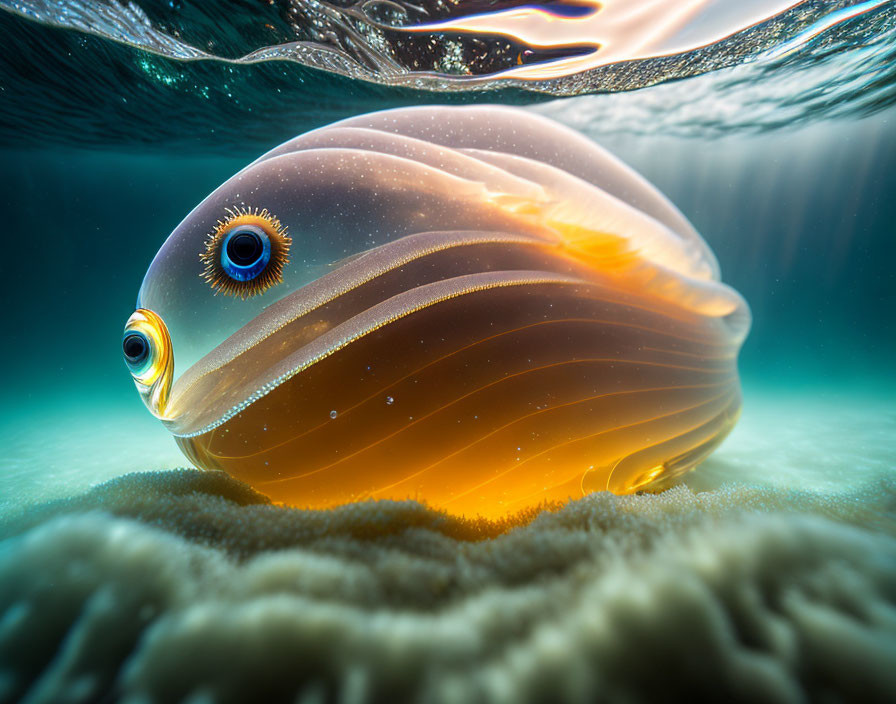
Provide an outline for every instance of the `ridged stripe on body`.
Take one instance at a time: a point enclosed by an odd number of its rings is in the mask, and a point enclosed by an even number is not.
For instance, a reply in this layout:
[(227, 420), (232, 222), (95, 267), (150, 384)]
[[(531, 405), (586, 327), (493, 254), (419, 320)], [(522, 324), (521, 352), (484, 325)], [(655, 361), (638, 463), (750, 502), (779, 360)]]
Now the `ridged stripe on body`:
[[(187, 371), (176, 383), (172, 391), (171, 408), (177, 408), (178, 402), (191, 388), (205, 377), (232, 362), (239, 356), (302, 317), (385, 274), (430, 255), (451, 249), (501, 243), (545, 250), (547, 254), (564, 255), (558, 244), (527, 236), (488, 232), (428, 232), (409, 236), (370, 251), (353, 260), (270, 306), (260, 315), (234, 334)], [(593, 285), (603, 288), (601, 299), (689, 323), (693, 321), (693, 316), (677, 315), (669, 308), (659, 309), (646, 305), (645, 301), (635, 301), (606, 286), (605, 282), (588, 281)]]
[(275, 378), (248, 396), (246, 400), (232, 408), (219, 419), (193, 432), (187, 433), (171, 432), (178, 437), (191, 437), (203, 434), (219, 426), (293, 376), (351, 343), (392, 322), (430, 306), (461, 296), (499, 287), (545, 284), (564, 285), (588, 285), (585, 281), (574, 277), (554, 275), (536, 271), (524, 272), (489, 272), (458, 277), (418, 287), (397, 295), (378, 304), (322, 335), (282, 362), (275, 370)]
[[(593, 358), (572, 360), (533, 368), (513, 374), (502, 376), (466, 393), (414, 420), (371, 444), (359, 449), (352, 453), (329, 465), (301, 474), (280, 480), (273, 480), (265, 483), (276, 483), (311, 475), (337, 465), (378, 445), (397, 436), (411, 427), (425, 421), (434, 415), (461, 401), (471, 397), (498, 384), (518, 379), (526, 375), (567, 365), (612, 364), (619, 364), (646, 367), (653, 367), (703, 372), (709, 374), (731, 374), (731, 370), (711, 370), (645, 361), (619, 358)], [(303, 437), (305, 433), (292, 437), (287, 443), (281, 443), (278, 447)], [(253, 455), (229, 456), (232, 459), (249, 457)], [(222, 459), (228, 456), (216, 455)]]
[[(431, 367), (459, 354), (496, 339), (533, 328), (570, 323), (588, 323), (603, 327), (607, 326), (633, 329), (675, 339), (692, 339), (678, 337), (666, 331), (617, 320), (580, 318), (566, 318), (564, 319), (542, 321), (504, 331), (475, 341), (454, 350), (410, 371), (398, 379), (392, 380), (349, 407), (341, 411), (340, 415), (344, 418), (360, 407), (378, 397), (388, 388), (395, 386)], [(689, 367), (680, 365), (654, 364), (649, 361), (617, 358), (600, 360), (600, 361), (633, 364), (640, 364), (713, 373), (730, 373), (730, 364), (723, 368), (699, 367)], [(321, 422), (288, 440), (268, 447), (268, 450), (278, 448), (285, 444), (309, 435), (327, 423)], [(677, 351), (643, 346), (641, 350), (668, 354), (689, 354)], [(702, 359), (721, 362), (733, 359), (732, 355), (714, 357), (707, 355), (700, 355)], [(213, 455), (220, 458), (252, 457), (255, 453), (244, 455)], [(573, 363), (599, 360), (577, 359), (569, 362)], [(499, 381), (518, 375), (504, 376)], [(540, 367), (528, 371), (539, 371)], [(687, 355), (692, 358), (698, 355)]]
[[(720, 399), (725, 399), (723, 406), (727, 404), (733, 393), (730, 389), (721, 393), (686, 407), (663, 413), (631, 423), (615, 426), (560, 444), (545, 449), (519, 462), (509, 466), (501, 472), (468, 489), (445, 502), (446, 506), (482, 488), (518, 471), (524, 466), (561, 448), (579, 442), (609, 435), (616, 432), (640, 426), (645, 426), (658, 421), (666, 420), (710, 406), (714, 407)], [(560, 482), (545, 489), (547, 490), (568, 482), (567, 478)], [(697, 427), (702, 427), (705, 423), (701, 421)], [(735, 382), (730, 382), (724, 386), (729, 386)], [(694, 429), (688, 427), (688, 432)]]

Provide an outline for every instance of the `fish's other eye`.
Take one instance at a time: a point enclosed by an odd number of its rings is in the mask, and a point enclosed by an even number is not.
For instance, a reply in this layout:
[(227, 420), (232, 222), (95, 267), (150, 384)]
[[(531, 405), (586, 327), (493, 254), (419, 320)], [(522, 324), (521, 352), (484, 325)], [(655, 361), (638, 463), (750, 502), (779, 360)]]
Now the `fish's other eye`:
[(201, 275), (210, 285), (215, 292), (246, 298), (256, 295), (281, 282), (283, 269), (287, 262), (291, 240), (281, 222), (266, 210), (240, 208), (227, 210), (227, 217), (219, 221), (206, 242), (206, 250), (199, 255), (205, 266)]
[(133, 378), (140, 383), (146, 385), (151, 385), (159, 375), (159, 363), (164, 361), (164, 343), (151, 325), (138, 322), (134, 324), (128, 323), (122, 338), (122, 349), (125, 362)]
[(150, 351), (150, 343), (145, 334), (138, 331), (126, 333), (122, 343), (125, 360), (128, 366), (133, 369), (139, 369), (149, 357)]
[(171, 386), (173, 370), (173, 352), (167, 326), (158, 314), (149, 309), (139, 308), (128, 318), (121, 340), (122, 350), (126, 365), (144, 402), (153, 414), (161, 419), (164, 415)]

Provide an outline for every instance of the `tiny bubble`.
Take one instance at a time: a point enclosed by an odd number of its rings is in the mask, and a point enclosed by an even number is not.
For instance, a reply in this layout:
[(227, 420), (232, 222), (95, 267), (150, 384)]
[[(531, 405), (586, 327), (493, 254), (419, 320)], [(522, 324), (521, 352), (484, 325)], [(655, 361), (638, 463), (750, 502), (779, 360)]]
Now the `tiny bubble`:
[(338, 414), (336, 410), (331, 410), (329, 414), (329, 415), (331, 419), (335, 419), (336, 418)]
[(387, 405), (392, 405), (394, 402), (394, 398), (390, 396), (387, 396), (385, 400)]

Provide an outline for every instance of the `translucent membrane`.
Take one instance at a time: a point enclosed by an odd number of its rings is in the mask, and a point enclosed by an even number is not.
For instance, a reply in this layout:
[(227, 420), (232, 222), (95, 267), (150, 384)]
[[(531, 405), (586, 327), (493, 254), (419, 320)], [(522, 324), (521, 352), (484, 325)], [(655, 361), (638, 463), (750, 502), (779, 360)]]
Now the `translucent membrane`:
[[(719, 282), (717, 264), (698, 234), (662, 195), (620, 162), (580, 136), (541, 118), (506, 108), (413, 108), (363, 116), (301, 136), (263, 156), (214, 192), (175, 230), (149, 269), (138, 302), (163, 318), (171, 334), (177, 375), (165, 420), (187, 455), (200, 467), (223, 469), (280, 501), (305, 506), (327, 506), (366, 497), (422, 499), (455, 512), (493, 516), (596, 489), (628, 492), (670, 481), (702, 460), (733, 426), (741, 403), (735, 358), (750, 321), (741, 296)], [(265, 207), (289, 227), (293, 242), (281, 284), (247, 300), (217, 296), (201, 277), (198, 252), (225, 207)]]

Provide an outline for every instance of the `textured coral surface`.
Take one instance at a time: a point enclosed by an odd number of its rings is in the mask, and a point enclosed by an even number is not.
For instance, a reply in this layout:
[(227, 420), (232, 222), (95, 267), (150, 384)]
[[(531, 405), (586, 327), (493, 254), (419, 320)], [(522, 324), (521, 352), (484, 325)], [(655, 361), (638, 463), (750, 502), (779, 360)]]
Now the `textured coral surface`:
[(80, 495), (8, 513), (0, 529), (0, 701), (291, 701), (380, 701), (487, 702), (647, 700), (677, 692), (736, 701), (892, 701), (896, 693), (896, 552), (893, 483), (869, 484), (852, 494), (741, 487), (698, 492), (682, 486), (661, 494), (623, 497), (599, 493), (557, 509), (500, 524), (451, 518), (410, 502), (376, 502), (317, 512), (281, 508), (222, 474), (184, 470), (123, 476)]

